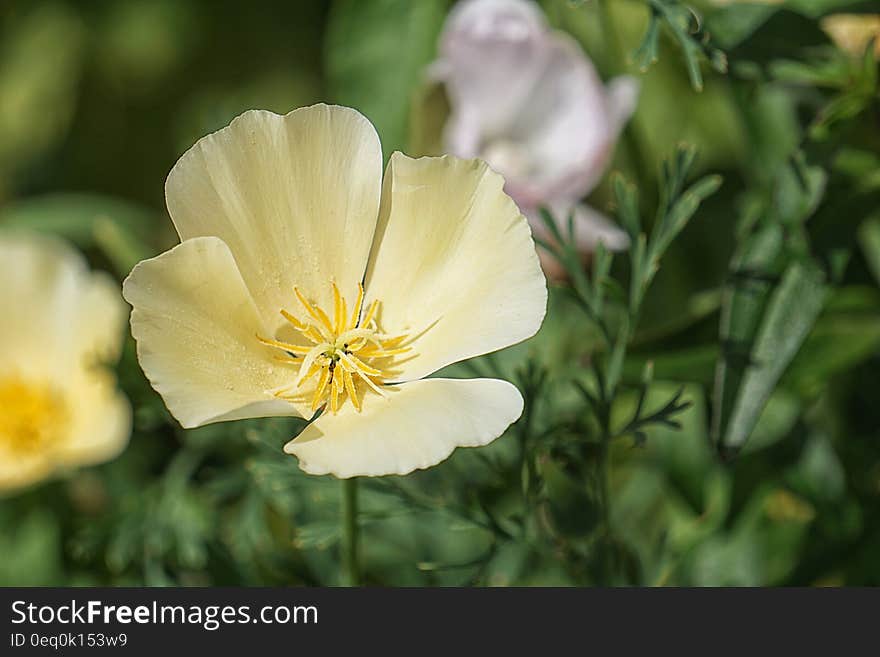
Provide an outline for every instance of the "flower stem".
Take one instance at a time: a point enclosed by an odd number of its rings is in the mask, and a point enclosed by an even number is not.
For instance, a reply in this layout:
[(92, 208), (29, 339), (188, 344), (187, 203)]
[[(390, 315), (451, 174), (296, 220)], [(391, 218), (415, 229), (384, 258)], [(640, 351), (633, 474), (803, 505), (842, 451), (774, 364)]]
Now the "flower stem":
[(358, 552), (359, 528), (357, 514), (357, 478), (342, 479), (342, 559), (341, 582), (342, 586), (360, 586), (360, 578)]

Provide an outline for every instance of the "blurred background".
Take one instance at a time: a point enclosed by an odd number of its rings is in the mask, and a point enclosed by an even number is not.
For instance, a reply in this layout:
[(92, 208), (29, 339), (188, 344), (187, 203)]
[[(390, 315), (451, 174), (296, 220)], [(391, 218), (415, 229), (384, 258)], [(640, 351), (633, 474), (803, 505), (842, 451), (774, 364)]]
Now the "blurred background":
[[(646, 362), (653, 368), (645, 404), (656, 408), (680, 390), (689, 404), (671, 424), (651, 423), (640, 437), (623, 436), (612, 443), (609, 463), (592, 452), (583, 401), (569, 379), (589, 376), (598, 333), (557, 282), (542, 333), (523, 345), (452, 368), (454, 374), (498, 373), (523, 388), (531, 414), (486, 450), (461, 450), (430, 471), (363, 483), (363, 582), (373, 585), (880, 585), (880, 130), (876, 60), (860, 41), (852, 53), (835, 44), (821, 21), (830, 13), (870, 11), (872, 3), (832, 0), (763, 2), (546, 0), (540, 4), (550, 25), (575, 37), (605, 79), (630, 72), (642, 85), (637, 110), (620, 141), (612, 168), (636, 184), (645, 217), (655, 216), (662, 187), (661, 164), (683, 142), (699, 151), (691, 176), (720, 173), (724, 180), (666, 252), (622, 366), (625, 386), (614, 404), (621, 420), (637, 405)], [(51, 1), (4, 0), (0, 4), (0, 228), (59, 234), (120, 282), (136, 262), (168, 248), (178, 241), (164, 207), (163, 182), (178, 157), (198, 139), (251, 107), (283, 112), (319, 101), (355, 106), (375, 122), (386, 152), (426, 153), (449, 107), (426, 74), (452, 1), (245, 2), (222, 0)], [(244, 421), (182, 431), (143, 377), (129, 336), (116, 374), (135, 411), (130, 447), (111, 463), (70, 472), (0, 498), (0, 585), (333, 585), (339, 580), (339, 485), (334, 479), (306, 477), (280, 448), (302, 425), (292, 418)], [(733, 458), (712, 441), (713, 393), (725, 343), (719, 334), (734, 262), (754, 224), (779, 214), (800, 247), (822, 266), (831, 295), (761, 407), (749, 440)], [(607, 176), (589, 198), (594, 207), (610, 210), (615, 196)], [(656, 23), (656, 62), (641, 62), (637, 53)], [(664, 10), (687, 10), (682, 38)], [(590, 482), (607, 468), (609, 501)], [(626, 281), (625, 257), (618, 256), (611, 275)]]

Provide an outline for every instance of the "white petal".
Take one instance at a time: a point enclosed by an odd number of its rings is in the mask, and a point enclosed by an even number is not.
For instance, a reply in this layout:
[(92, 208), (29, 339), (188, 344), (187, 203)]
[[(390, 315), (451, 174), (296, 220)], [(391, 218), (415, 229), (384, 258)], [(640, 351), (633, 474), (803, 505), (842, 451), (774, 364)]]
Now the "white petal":
[(446, 142), (454, 147), (452, 152), (462, 157), (476, 157), (481, 137), (504, 132), (512, 122), (523, 104), (529, 102), (530, 90), (543, 72), (545, 24), (542, 14), (534, 3), (521, 0), (472, 0), (458, 3), (449, 14), (440, 42), (440, 59), (434, 66), (435, 76), (445, 82), (452, 110), (452, 117), (446, 129)]
[(387, 334), (410, 333), (413, 356), (404, 361), (394, 381), (419, 379), (449, 364), (515, 344), (533, 335), (541, 325), (546, 309), (547, 290), (527, 221), (502, 190), (504, 180), (483, 162), (450, 157), (413, 159), (395, 152), (388, 165), (375, 244), (366, 280), (366, 298), (381, 300), (380, 326)]
[(131, 318), (132, 332), (138, 343), (138, 358), (145, 373), (172, 413), (185, 429), (224, 420), (275, 415), (300, 415), (292, 404), (273, 397), (269, 391), (293, 379), (295, 372), (273, 360), (273, 351), (257, 342), (257, 334), (266, 335), (266, 328), (242, 279), (229, 248), (218, 238), (207, 237), (188, 240), (158, 257), (139, 263), (123, 284), (123, 295), (133, 307)]
[(611, 155), (611, 150), (618, 131), (610, 115), (607, 93), (591, 62), (572, 38), (560, 31), (547, 41), (548, 54), (543, 74), (530, 93), (531, 102), (524, 105), (511, 132), (529, 154), (530, 175), (524, 178), (509, 179), (509, 191), (521, 205), (538, 205), (561, 199), (578, 200), (590, 192), (602, 177)]
[(636, 109), (640, 90), (640, 85), (637, 79), (631, 76), (621, 76), (611, 79), (607, 86), (607, 103), (612, 126), (615, 131), (615, 137), (622, 131)]
[(427, 379), (389, 388), (388, 399), (370, 393), (364, 400), (364, 409), (359, 414), (347, 403), (336, 416), (326, 413), (285, 446), (285, 451), (297, 456), (302, 469), (311, 474), (332, 474), (338, 477), (400, 475), (435, 465), (448, 457), (456, 447), (469, 447), (486, 445), (502, 434), (522, 413), (523, 401), (519, 391), (508, 382), (493, 379), (454, 380), (446, 379)]
[(436, 68), (445, 82), (453, 111), (443, 134), (448, 151), (462, 157), (480, 156), (507, 179), (507, 191), (526, 213), (549, 202), (576, 201), (588, 194), (601, 178), (610, 159), (614, 142), (633, 109), (638, 88), (632, 78), (618, 78), (606, 89), (586, 55), (567, 33), (547, 30), (540, 18), (530, 18), (530, 12), (539, 12), (533, 3), (478, 1), (466, 4), (449, 22), (441, 45), (441, 59)]
[(375, 128), (354, 109), (316, 104), (281, 116), (265, 111), (248, 111), (233, 121), (228, 127), (204, 138), (183, 155), (171, 172), (165, 185), (168, 208), (182, 241), (199, 236), (218, 236), (229, 246), (259, 311), (279, 327), (283, 321), (278, 312), (282, 308), (298, 312), (291, 288), (297, 284), (310, 299), (332, 309), (331, 280), (335, 280), (347, 298), (354, 298), (366, 264), (377, 217), (381, 185), (382, 154)]

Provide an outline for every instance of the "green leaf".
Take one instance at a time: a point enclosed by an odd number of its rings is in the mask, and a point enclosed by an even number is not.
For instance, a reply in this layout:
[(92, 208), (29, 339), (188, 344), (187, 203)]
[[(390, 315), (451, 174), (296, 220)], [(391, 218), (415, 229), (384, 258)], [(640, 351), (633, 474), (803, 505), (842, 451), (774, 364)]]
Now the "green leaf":
[(802, 405), (798, 396), (779, 386), (769, 398), (749, 439), (741, 451), (742, 455), (754, 453), (772, 446), (785, 438), (795, 425), (802, 412)]
[(593, 257), (593, 265), (592, 288), (591, 295), (594, 312), (598, 315), (602, 316), (606, 288), (605, 284), (608, 279), (613, 258), (613, 254), (606, 249), (604, 244), (600, 241), (597, 245)]
[(608, 368), (605, 393), (607, 398), (611, 399), (620, 380), (623, 370), (624, 360), (630, 334), (630, 323), (628, 318), (624, 317), (618, 330), (616, 339), (612, 348), (608, 363)]
[(828, 292), (823, 273), (813, 264), (795, 263), (788, 266), (779, 285), (773, 293), (763, 318), (751, 353), (750, 364), (745, 373), (727, 426), (720, 447), (726, 451), (738, 451), (747, 440), (755, 426), (762, 411), (783, 373), (797, 353), (813, 327), (824, 305)]
[(711, 43), (710, 35), (704, 30), (701, 17), (689, 6), (677, 0), (649, 0), (648, 4), (651, 12), (647, 30), (642, 39), (642, 43), (633, 57), (642, 70), (657, 60), (658, 42), (658, 23), (662, 22), (681, 50), (693, 89), (700, 92), (703, 88), (703, 77), (700, 67), (702, 62), (707, 60), (716, 71), (723, 73), (727, 70), (727, 57)]
[(700, 180), (689, 188), (672, 206), (655, 232), (656, 238), (652, 241), (651, 252), (654, 258), (661, 257), (673, 240), (685, 227), (705, 199), (715, 193), (721, 185), (722, 177), (715, 175), (710, 175)]
[(650, 66), (657, 62), (659, 45), (659, 31), (660, 25), (656, 13), (651, 13), (649, 23), (638, 50), (634, 53), (633, 58), (640, 71), (645, 72), (650, 68)]
[(780, 226), (771, 224), (750, 237), (733, 260), (730, 283), (725, 290), (722, 302), (720, 326), (721, 356), (718, 361), (715, 376), (712, 434), (715, 442), (719, 442), (727, 424), (748, 362), (748, 357), (763, 313), (772, 288), (772, 280), (779, 272), (783, 242), (783, 232)]
[(641, 232), (641, 221), (639, 210), (637, 189), (635, 185), (627, 181), (623, 175), (615, 173), (611, 179), (617, 207), (617, 216), (633, 242), (635, 242)]
[(737, 46), (747, 39), (778, 11), (778, 7), (761, 4), (753, 5), (739, 3), (722, 7), (710, 14), (706, 19), (707, 29), (714, 37), (721, 47), (729, 50)]
[(369, 2), (358, 0), (336, 0), (332, 7), (327, 28), (325, 58), (330, 93), (334, 101), (358, 109), (374, 123), (381, 138), (386, 159), (391, 152), (406, 148), (411, 101), (424, 76), (425, 69), (434, 57), (436, 42), (445, 17), (447, 3), (443, 0), (422, 0), (415, 2), (404, 0), (377, 0)]
[(834, 161), (833, 166), (835, 170), (851, 178), (851, 182), (861, 190), (870, 191), (880, 189), (880, 156), (867, 150), (845, 147), (840, 149)]
[(780, 168), (784, 166), (802, 139), (802, 131), (797, 107), (790, 92), (781, 85), (760, 85), (748, 94), (740, 93), (739, 102), (746, 124), (749, 147), (748, 169), (753, 176), (762, 181), (772, 181)]
[(880, 313), (876, 312), (869, 315), (826, 313), (818, 322), (785, 375), (783, 383), (804, 395), (817, 394), (829, 379), (834, 375), (854, 367), (875, 355), (880, 347)]
[(823, 169), (817, 166), (807, 165), (802, 154), (798, 153), (795, 157), (791, 166), (784, 167), (779, 173), (774, 191), (775, 208), (780, 222), (791, 225), (803, 223), (815, 212), (824, 195), (826, 186), (827, 176)]
[(632, 246), (630, 256), (631, 269), (630, 284), (630, 308), (640, 308), (652, 274), (649, 270), (649, 266), (647, 254), (647, 236), (643, 233), (638, 235)]

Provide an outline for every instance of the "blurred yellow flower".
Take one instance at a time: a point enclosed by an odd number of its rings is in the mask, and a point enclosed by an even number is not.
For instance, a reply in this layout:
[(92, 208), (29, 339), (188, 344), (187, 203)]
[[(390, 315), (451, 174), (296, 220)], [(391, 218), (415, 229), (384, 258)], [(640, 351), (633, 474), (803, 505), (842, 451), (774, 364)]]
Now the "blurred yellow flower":
[(502, 190), (505, 181), (481, 161), (448, 157), (413, 159), (399, 153), (392, 154), (383, 180), (380, 141), (372, 125), (359, 112), (343, 107), (316, 105), (283, 115), (250, 110), (219, 131), (202, 139), (177, 162), (166, 183), (167, 206), (182, 242), (172, 250), (136, 266), (124, 285), (124, 297), (133, 305), (131, 324), (143, 370), (184, 428), (248, 417), (281, 416), (312, 417), (319, 407), (325, 412), (285, 447), (308, 473), (339, 476), (403, 474), (440, 463), (458, 446), (486, 445), (522, 414), (522, 396), (509, 382), (491, 379), (423, 379), (446, 365), (520, 342), (537, 332), (544, 316), (547, 291), (527, 221)]
[(116, 456), (124, 447), (130, 434), (131, 412), (127, 399), (117, 390), (113, 376), (102, 364), (119, 356), (126, 309), (116, 284), (107, 275), (90, 272), (80, 256), (62, 243), (43, 237), (16, 235), (0, 235), (0, 305), (4, 310), (0, 321), (0, 491), (7, 491), (31, 484), (63, 468), (101, 462)]
[(862, 56), (870, 40), (874, 38), (874, 54), (880, 58), (880, 14), (835, 14), (823, 18), (820, 23), (822, 28), (829, 36), (838, 48), (856, 56)]

